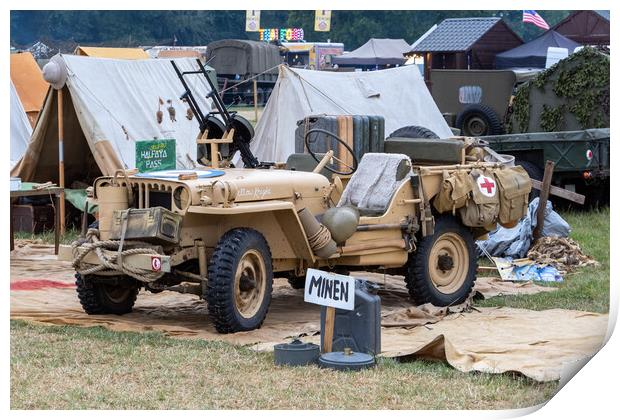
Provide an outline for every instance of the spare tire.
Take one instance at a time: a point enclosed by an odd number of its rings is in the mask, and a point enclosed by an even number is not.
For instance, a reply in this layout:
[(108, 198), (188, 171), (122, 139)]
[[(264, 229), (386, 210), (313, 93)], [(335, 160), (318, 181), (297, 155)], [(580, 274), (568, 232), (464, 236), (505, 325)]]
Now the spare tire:
[(503, 134), (504, 132), (503, 124), (495, 111), (488, 106), (483, 104), (469, 104), (457, 117), (456, 124), (457, 128), (461, 129), (461, 134), (465, 136), (471, 136), (475, 137), (489, 135), (496, 135)]
[(408, 126), (402, 127), (396, 130), (390, 134), (388, 138), (396, 137), (407, 138), (416, 138), (437, 139), (441, 138), (431, 130), (421, 126), (411, 125), (413, 126)]

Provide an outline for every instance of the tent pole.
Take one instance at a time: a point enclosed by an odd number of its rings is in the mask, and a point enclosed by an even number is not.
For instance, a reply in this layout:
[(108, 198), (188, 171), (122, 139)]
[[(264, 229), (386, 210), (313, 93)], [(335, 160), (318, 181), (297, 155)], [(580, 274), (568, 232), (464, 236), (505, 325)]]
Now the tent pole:
[(253, 89), (254, 103), (255, 119), (255, 123), (258, 123), (258, 112), (257, 93), (257, 81), (255, 78), (253, 81)]
[(59, 162), (59, 187), (63, 189), (61, 192), (58, 209), (55, 210), (59, 212), (60, 220), (60, 234), (64, 236), (65, 230), (65, 194), (64, 189), (65, 185), (64, 172), (64, 146), (63, 105), (63, 90), (62, 88), (57, 91), (58, 113), (58, 140)]

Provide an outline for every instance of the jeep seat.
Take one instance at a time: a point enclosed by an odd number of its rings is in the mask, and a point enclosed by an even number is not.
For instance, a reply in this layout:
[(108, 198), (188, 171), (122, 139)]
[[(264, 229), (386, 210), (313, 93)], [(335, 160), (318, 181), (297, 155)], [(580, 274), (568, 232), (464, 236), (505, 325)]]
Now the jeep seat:
[(357, 170), (352, 176), (341, 196), (338, 207), (348, 205), (356, 207), (362, 216), (378, 216), (384, 214), (397, 190), (411, 175), (411, 161), (405, 154), (372, 153), (365, 153), (359, 163)]
[(409, 157), (414, 164), (426, 163), (439, 164), (457, 164), (461, 163), (462, 155), (462, 151), (465, 146), (463, 141), (455, 139), (441, 139), (407, 138), (393, 137), (385, 140), (384, 147), (385, 153), (394, 153), (403, 154)]

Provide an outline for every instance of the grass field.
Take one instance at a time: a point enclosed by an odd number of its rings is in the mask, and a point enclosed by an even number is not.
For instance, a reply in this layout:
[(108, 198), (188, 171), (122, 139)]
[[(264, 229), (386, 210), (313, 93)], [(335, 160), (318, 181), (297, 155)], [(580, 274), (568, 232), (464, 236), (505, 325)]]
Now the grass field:
[[(548, 400), (556, 390), (557, 382), (538, 383), (514, 374), (494, 375), (458, 372), (447, 364), (421, 361), (402, 363), (382, 359), (376, 369), (352, 373), (327, 371), (315, 367), (303, 368), (273, 367), (273, 356), (218, 342), (172, 339), (157, 333), (118, 333), (99, 328), (49, 327), (18, 321), (11, 321), (11, 409), (75, 409), (79, 408), (136, 409), (209, 408), (304, 409), (338, 408), (363, 409), (488, 409), (528, 407)], [(568, 213), (562, 214), (574, 229), (572, 235), (581, 245), (585, 252), (595, 257), (602, 265), (567, 276), (557, 292), (532, 296), (495, 298), (477, 304), (488, 306), (511, 306), (538, 310), (555, 307), (607, 312), (609, 303), (609, 210), (586, 213)]]

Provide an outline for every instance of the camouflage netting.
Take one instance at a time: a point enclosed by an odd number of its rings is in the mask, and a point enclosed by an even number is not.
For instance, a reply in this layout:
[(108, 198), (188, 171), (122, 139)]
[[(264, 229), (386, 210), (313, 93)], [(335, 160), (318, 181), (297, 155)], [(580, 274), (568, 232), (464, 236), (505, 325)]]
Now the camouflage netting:
[(513, 102), (512, 111), (506, 132), (513, 133), (565, 131), (610, 127), (610, 61), (609, 56), (593, 48), (585, 47), (541, 73), (535, 78), (519, 87)]

